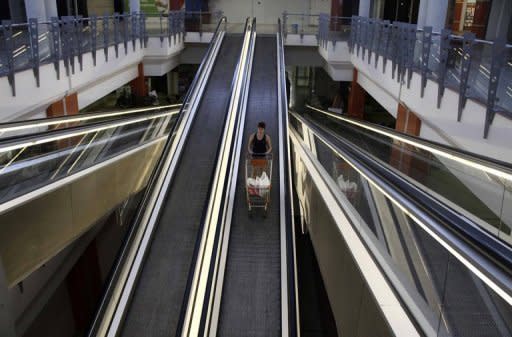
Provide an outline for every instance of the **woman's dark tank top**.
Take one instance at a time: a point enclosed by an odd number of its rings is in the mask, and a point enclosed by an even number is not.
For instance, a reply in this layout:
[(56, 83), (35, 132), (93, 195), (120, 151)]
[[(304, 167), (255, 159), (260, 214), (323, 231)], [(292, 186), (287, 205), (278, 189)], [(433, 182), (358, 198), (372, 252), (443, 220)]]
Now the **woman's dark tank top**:
[(255, 132), (254, 136), (252, 150), (255, 154), (263, 154), (267, 152), (266, 145), (266, 134), (263, 134), (263, 137), (260, 141), (257, 137), (257, 135)]

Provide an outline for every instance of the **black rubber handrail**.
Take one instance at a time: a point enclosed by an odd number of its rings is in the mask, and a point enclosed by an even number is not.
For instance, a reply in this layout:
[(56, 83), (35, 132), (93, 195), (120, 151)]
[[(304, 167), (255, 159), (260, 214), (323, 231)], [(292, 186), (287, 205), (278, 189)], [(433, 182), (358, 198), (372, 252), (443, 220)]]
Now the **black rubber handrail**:
[(286, 232), (287, 256), (288, 292), (287, 296), (288, 300), (288, 322), (289, 336), (293, 337), (298, 335), (298, 325), (297, 308), (298, 304), (295, 294), (296, 282), (295, 277), (296, 273), (295, 268), (294, 243), (295, 239), (292, 226), (294, 226), (292, 210), (291, 190), (291, 178), (289, 156), (288, 118), (288, 108), (284, 51), (283, 28), (280, 17), (278, 20), (278, 48), (277, 53), (280, 60), (279, 77), (281, 84), (280, 92), (277, 94), (281, 96), (281, 109), (283, 121), (283, 138), (279, 141), (284, 142), (283, 151), (280, 155), (283, 156), (285, 165), (284, 173), (285, 191)]

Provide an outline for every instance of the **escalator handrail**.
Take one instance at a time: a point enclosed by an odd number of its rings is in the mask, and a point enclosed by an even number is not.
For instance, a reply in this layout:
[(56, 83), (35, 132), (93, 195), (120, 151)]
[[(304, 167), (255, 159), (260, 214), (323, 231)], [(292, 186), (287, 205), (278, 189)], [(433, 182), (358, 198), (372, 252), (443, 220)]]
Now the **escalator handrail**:
[(310, 105), (306, 104), (307, 108), (321, 113), (331, 118), (337, 119), (354, 125), (359, 128), (363, 128), (375, 133), (381, 134), (394, 139), (404, 142), (413, 146), (418, 147), (426, 151), (434, 152), (446, 158), (464, 163), (467, 165), (474, 166), (483, 171), (506, 179), (512, 182), (512, 164), (472, 152), (450, 146), (433, 141), (399, 132), (393, 129), (371, 123), (346, 116), (337, 114), (314, 107)]
[(135, 113), (146, 112), (153, 112), (158, 110), (180, 108), (182, 104), (172, 104), (168, 105), (131, 109), (127, 110), (104, 112), (91, 112), (74, 115), (70, 115), (54, 117), (50, 117), (3, 123), (0, 124), (0, 134), (15, 131), (37, 127), (41, 127), (55, 125), (62, 123), (69, 123), (87, 120), (101, 119), (109, 117), (114, 117), (128, 115)]
[(47, 130), (42, 132), (12, 137), (10, 138), (0, 139), (0, 153), (11, 151), (35, 145), (39, 145), (57, 140), (65, 139), (103, 130), (112, 128), (136, 123), (151, 119), (175, 115), (179, 113), (177, 109), (176, 110), (166, 111), (153, 111), (133, 116), (123, 117), (118, 119), (112, 120), (101, 121), (83, 125), (72, 126), (62, 129)]
[(293, 203), (291, 199), (292, 193), (291, 167), (290, 148), (288, 130), (288, 105), (284, 51), (283, 28), (280, 17), (278, 19), (277, 48), (277, 55), (278, 59), (277, 66), (278, 85), (280, 90), (278, 93), (279, 112), (280, 126), (282, 134), (280, 141), (280, 179), (281, 191), (284, 195), (280, 196), (280, 203), (284, 203), (280, 211), (284, 211), (286, 256), (287, 278), (287, 315), (288, 325), (281, 328), (288, 329), (288, 336), (296, 336), (300, 335), (300, 326), (297, 273), (295, 238), (295, 225), (293, 217)]
[(173, 142), (173, 134), (184, 118), (184, 110), (188, 107), (188, 103), (192, 97), (191, 97), (204, 73), (206, 65), (213, 55), (214, 46), (220, 35), (221, 31), (221, 24), (228, 22), (226, 16), (222, 16), (219, 20), (207, 50), (183, 101), (177, 120), (169, 134), (168, 138), (148, 182), (147, 186), (128, 234), (117, 256), (112, 269), (108, 278), (109, 282), (104, 291), (94, 319), (89, 329), (87, 336), (92, 337), (96, 335), (99, 328), (118, 279), (122, 270), (123, 265), (127, 257), (129, 248), (134, 239), (135, 234), (143, 219), (145, 210), (149, 207), (149, 201), (156, 186), (157, 181), (163, 168), (167, 152), (169, 152)]
[[(348, 144), (339, 136), (314, 122), (292, 113), (293, 116), (305, 124), (330, 147), (342, 153), (350, 160), (351, 164), (372, 177), (371, 181), (375, 183), (384, 191), (400, 202), (415, 219), (419, 220), (442, 240), (441, 244), (452, 254), (506, 301), (512, 305), (512, 248), (477, 225), (472, 220), (457, 212), (413, 184), (396, 172), (386, 167), (363, 150), (354, 148), (354, 144)], [(338, 140), (336, 144), (318, 134), (323, 132)]]

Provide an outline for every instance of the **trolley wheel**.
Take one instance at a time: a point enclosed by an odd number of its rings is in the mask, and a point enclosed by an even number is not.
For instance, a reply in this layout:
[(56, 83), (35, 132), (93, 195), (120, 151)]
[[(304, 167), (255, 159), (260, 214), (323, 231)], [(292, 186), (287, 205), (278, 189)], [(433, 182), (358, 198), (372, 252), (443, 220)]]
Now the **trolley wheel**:
[(266, 205), (264, 209), (263, 216), (265, 218), (267, 218), (268, 212), (268, 208)]

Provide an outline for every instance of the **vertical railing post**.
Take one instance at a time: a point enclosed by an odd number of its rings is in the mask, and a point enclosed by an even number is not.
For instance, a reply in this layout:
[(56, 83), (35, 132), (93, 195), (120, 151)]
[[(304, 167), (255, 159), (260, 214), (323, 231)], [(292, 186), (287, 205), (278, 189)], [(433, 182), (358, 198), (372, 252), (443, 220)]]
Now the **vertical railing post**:
[(51, 17), (50, 29), (52, 38), (51, 50), (52, 52), (52, 58), (58, 81), (60, 78), (60, 57), (61, 53), (60, 28), (59, 19), (56, 17)]
[(138, 35), (141, 49), (144, 48), (144, 24), (143, 20), (144, 20), (142, 11), (138, 16)]
[(7, 67), (7, 71), (8, 81), (11, 87), (12, 96), (16, 96), (15, 84), (13, 51), (14, 53), (14, 44), (12, 28), (12, 22), (9, 20), (1, 20), (1, 26), (3, 34), (3, 38), (5, 39), (5, 50)]
[(421, 92), (420, 94), (422, 99), (424, 96), (424, 92), (427, 82), (427, 76), (429, 72), (429, 62), (430, 52), (432, 40), (432, 26), (425, 26), (423, 29), (422, 40), (421, 63)]
[[(72, 45), (70, 27), (72, 23), (72, 17), (68, 16), (61, 17), (62, 23), (62, 31), (61, 35), (62, 47), (62, 56), (64, 64), (66, 71), (66, 76), (70, 77), (71, 73), (70, 69), (72, 65), (71, 54), (72, 56)], [(73, 71), (74, 74), (74, 68)]]
[(131, 32), (132, 48), (135, 53), (136, 47), (136, 43), (138, 26), (137, 21), (137, 12), (132, 12), (130, 19), (131, 21)]
[(382, 31), (383, 27), (383, 23), (382, 21), (377, 19), (375, 22), (375, 37), (376, 41), (374, 51), (375, 58), (374, 59), (374, 65), (376, 69), (378, 65), (378, 62), (381, 50), (381, 46), (383, 42), (382, 39), (383, 34)]
[(383, 73), (385, 73), (386, 68), (388, 59), (390, 54), (391, 29), (390, 21), (386, 20), (382, 23), (383, 25), (382, 30), (383, 40), (381, 46), (382, 55), (383, 59)]
[(505, 39), (501, 38), (493, 42), (492, 56), (488, 91), (487, 102), (487, 106), (484, 130), (484, 138), (488, 138), (489, 128), (493, 121), (495, 115), (496, 109), (495, 105), (498, 102), (497, 93), (499, 81), (502, 70), (503, 65), (505, 64), (506, 54), (506, 43)]
[(97, 16), (93, 14), (90, 18), (91, 38), (91, 50), (93, 61), (94, 66), (96, 66), (96, 61), (97, 41)]
[(125, 53), (126, 56), (128, 52), (128, 41), (130, 40), (129, 31), (129, 14), (125, 12), (125, 13), (122, 14), (123, 24), (123, 30), (124, 28), (123, 37), (123, 41)]
[(376, 51), (374, 47), (376, 38), (377, 30), (378, 19), (373, 18), (369, 19), (368, 44), (368, 57), (367, 62), (369, 66), (371, 64), (371, 60), (373, 55)]
[(159, 37), (161, 43), (161, 47), (162, 46), (164, 38), (164, 30), (163, 26), (164, 14), (162, 11), (159, 16), (159, 24), (160, 28)]
[(109, 43), (110, 31), (109, 22), (110, 18), (108, 15), (104, 15), (103, 18), (103, 44), (105, 59), (106, 63), (108, 61), (109, 49)]
[(75, 36), (75, 41), (76, 51), (79, 63), (80, 69), (80, 71), (83, 71), (83, 58), (84, 48), (82, 44), (82, 41), (84, 41), (83, 36), (83, 17), (80, 15), (75, 18), (74, 23), (75, 33), (74, 38)]
[(437, 70), (438, 84), (438, 89), (437, 108), (439, 109), (441, 105), (441, 100), (444, 94), (445, 86), (445, 81), (447, 69), (449, 52), (451, 31), (447, 29), (442, 29), (440, 39), (440, 58)]
[(144, 44), (144, 48), (147, 48), (148, 38), (146, 27), (146, 17), (144, 13), (141, 13), (141, 31)]
[(399, 24), (398, 22), (394, 22), (391, 26), (391, 43), (390, 58), (392, 62), (392, 78), (395, 79), (395, 76), (397, 72), (398, 64), (398, 58), (399, 52), (398, 47), (399, 49), (398, 43), (400, 36)]
[(117, 58), (119, 57), (119, 53), (118, 49), (120, 41), (119, 40), (119, 28), (120, 20), (119, 13), (114, 13), (113, 17), (114, 31), (114, 45), (116, 57)]
[(304, 35), (304, 22), (305, 16), (303, 13), (301, 16), (301, 23), (300, 38), (302, 42)]
[(469, 74), (471, 68), (472, 54), (472, 48), (475, 38), (475, 33), (465, 32), (463, 36), (463, 52), (462, 59), (460, 80), (459, 97), (458, 112), (457, 121), (461, 121), (462, 112), (465, 106), (467, 99), (467, 92), (469, 88), (468, 84)]
[(30, 59), (32, 67), (36, 82), (37, 87), (40, 87), (39, 64), (40, 66), (39, 57), (39, 47), (38, 18), (29, 18), (29, 25), (30, 51)]
[(407, 55), (405, 59), (405, 67), (407, 70), (407, 88), (410, 88), (410, 85), (414, 69), (414, 53), (417, 37), (416, 38), (417, 32), (417, 26), (414, 24), (405, 24), (407, 39)]
[(356, 27), (354, 17), (352, 17), (351, 24), (351, 28), (349, 36), (348, 44), (349, 48), (349, 53), (353, 53), (355, 37), (356, 33)]
[(170, 11), (169, 10), (167, 21), (168, 30), (167, 31), (167, 36), (169, 47), (171, 44), (172, 38), (174, 35), (174, 26), (175, 22), (174, 17), (174, 12)]
[(365, 17), (362, 17), (363, 28), (362, 33), (362, 58), (364, 62), (364, 60), (366, 56), (368, 45), (368, 37), (369, 23), (369, 19)]

